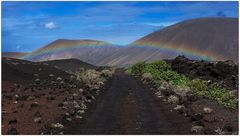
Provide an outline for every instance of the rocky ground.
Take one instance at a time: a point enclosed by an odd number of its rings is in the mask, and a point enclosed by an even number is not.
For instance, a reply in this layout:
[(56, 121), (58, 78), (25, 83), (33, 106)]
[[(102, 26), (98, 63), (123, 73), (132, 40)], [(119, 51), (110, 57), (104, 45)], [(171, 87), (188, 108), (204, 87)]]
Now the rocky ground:
[(220, 105), (215, 102), (203, 97), (199, 97), (192, 93), (189, 88), (179, 87), (174, 86), (167, 82), (163, 82), (160, 86), (150, 79), (142, 78), (143, 83), (150, 88), (154, 92), (156, 97), (167, 103), (171, 105), (171, 109), (179, 113), (183, 117), (188, 119), (192, 124), (190, 131), (194, 134), (238, 134), (238, 110), (234, 110), (226, 108)]
[[(157, 83), (149, 76), (136, 77), (126, 74), (122, 68), (116, 70), (108, 68), (96, 68), (89, 65), (84, 65), (85, 67), (81, 67), (81, 63), (74, 63), (74, 67), (79, 67), (79, 69), (68, 70), (63, 67), (67, 61), (59, 63), (49, 64), (45, 62), (38, 63), (14, 59), (4, 58), (2, 62), (3, 69), (2, 74), (2, 134), (238, 134), (238, 110), (231, 110), (205, 98), (196, 96), (187, 88), (179, 88), (167, 82)], [(201, 77), (216, 82), (221, 80), (210, 74)], [(197, 66), (206, 62), (190, 62)], [(179, 67), (176, 62), (172, 62), (176, 69)], [(230, 88), (235, 88), (231, 80), (232, 85), (228, 86)], [(67, 63), (69, 68), (71, 68), (72, 63)], [(184, 61), (183, 66), (190, 65)], [(222, 77), (223, 83), (228, 82)], [(174, 61), (180, 62), (177, 57)], [(187, 75), (188, 72), (183, 71)], [(180, 58), (181, 63), (183, 58)], [(194, 73), (191, 78), (194, 78)]]
[(223, 61), (213, 62), (201, 61), (191, 60), (183, 56), (178, 56), (178, 57), (174, 59), (169, 61), (171, 64), (172, 69), (193, 79), (194, 78), (198, 78), (202, 79), (207, 80), (210, 82), (214, 82), (219, 84), (222, 85), (222, 86), (232, 90), (235, 90), (235, 92), (238, 92), (238, 78), (239, 80), (238, 73), (238, 64), (233, 62), (234, 61)]
[(56, 131), (57, 128), (61, 128), (63, 125), (56, 121), (59, 117), (67, 121), (71, 121), (75, 119), (82, 119), (81, 115), (87, 107), (86, 104), (92, 102), (99, 93), (107, 79), (111, 76), (112, 72), (110, 70), (106, 70), (97, 71), (93, 69), (84, 69), (70, 73), (58, 69), (50, 66), (46, 63), (38, 63), (8, 58), (4, 58), (2, 61), (3, 66), (2, 93), (2, 134), (43, 134), (62, 133)]
[[(168, 103), (171, 104), (173, 110), (184, 116), (190, 120), (193, 124), (191, 131), (197, 134), (238, 134), (238, 130), (239, 112), (237, 108), (236, 110), (224, 107), (204, 97), (200, 97), (196, 95), (187, 87), (183, 87), (174, 85), (169, 82), (164, 81), (160, 83), (154, 80), (151, 75), (143, 74), (141, 78), (142, 82), (154, 91), (155, 95), (159, 98)], [(232, 91), (237, 100), (238, 98), (238, 64), (231, 61), (217, 62), (211, 62), (191, 60), (183, 56), (179, 56), (173, 60), (167, 60), (167, 62), (171, 64), (172, 69), (192, 79), (196, 79), (197, 78), (205, 80), (210, 84), (218, 84), (228, 89), (227, 91)]]

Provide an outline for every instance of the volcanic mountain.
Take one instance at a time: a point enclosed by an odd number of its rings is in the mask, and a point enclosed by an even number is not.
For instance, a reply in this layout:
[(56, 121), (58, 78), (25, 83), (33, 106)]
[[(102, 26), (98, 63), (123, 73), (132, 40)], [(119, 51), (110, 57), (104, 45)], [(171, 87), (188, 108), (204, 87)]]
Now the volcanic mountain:
[(173, 51), (184, 54), (190, 57), (195, 57), (204, 58), (212, 60), (225, 60), (230, 59), (236, 61), (238, 60), (238, 19), (230, 18), (202, 18), (200, 19), (196, 19), (182, 22), (159, 31), (155, 32), (144, 37), (132, 43), (132, 45), (143, 46), (151, 46), (155, 47), (160, 48), (164, 51)]
[(57, 40), (44, 47), (37, 50), (20, 58), (35, 61), (43, 61), (61, 59), (76, 58), (88, 63), (100, 66), (127, 66), (140, 61), (151, 61), (165, 59), (172, 59), (180, 55), (183, 55), (189, 58), (193, 59), (214, 61), (223, 60), (232, 60), (236, 62), (238, 61), (238, 53), (239, 49), (238, 44), (238, 18), (200, 18), (198, 19), (187, 20), (154, 32), (124, 47), (120, 47), (106, 42), (93, 40), (69, 40), (63, 39)]
[(102, 64), (109, 65), (113, 65), (124, 66), (141, 61), (150, 61), (164, 59), (171, 59), (179, 55), (184, 55), (192, 59), (196, 59), (213, 61), (218, 60), (229, 60), (238, 61), (238, 19), (232, 18), (202, 18), (198, 19), (194, 19), (181, 22), (152, 33), (136, 41), (131, 44), (125, 49), (120, 51), (108, 58), (102, 61)]
[(35, 51), (21, 58), (24, 59), (34, 61), (41, 61), (54, 60), (61, 59), (76, 58), (82, 60), (82, 61), (97, 65), (99, 61), (111, 55), (119, 50), (119, 47), (106, 42), (93, 40), (74, 40), (60, 39), (51, 43), (46, 46)]

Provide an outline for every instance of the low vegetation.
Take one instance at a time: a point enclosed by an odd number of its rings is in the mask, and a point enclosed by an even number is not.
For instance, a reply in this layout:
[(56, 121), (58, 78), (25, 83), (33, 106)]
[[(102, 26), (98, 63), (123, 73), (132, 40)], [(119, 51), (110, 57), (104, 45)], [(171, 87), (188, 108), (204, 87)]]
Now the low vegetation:
[(237, 100), (232, 93), (228, 90), (224, 88), (219, 86), (220, 85), (214, 84), (208, 85), (207, 82), (199, 79), (194, 79), (196, 80), (193, 80), (188, 84), (192, 91), (193, 90), (197, 95), (202, 96), (204, 96), (209, 98), (209, 99), (217, 101), (220, 104), (226, 107), (233, 108), (233, 109), (237, 109), (237, 105), (238, 101)]
[(192, 91), (197, 95), (202, 97), (206, 97), (209, 99), (213, 100), (222, 105), (229, 108), (236, 109), (237, 109), (238, 101), (232, 93), (228, 90), (215, 84), (210, 84), (204, 80), (198, 79), (191, 80), (185, 76), (178, 73), (172, 70), (170, 65), (168, 64), (164, 61), (158, 61), (150, 63), (140, 62), (135, 64), (129, 68), (127, 69), (127, 73), (137, 76), (143, 76), (148, 75), (148, 77), (152, 77), (154, 81), (158, 82), (159, 84), (164, 81), (170, 82), (172, 84), (176, 86), (185, 87), (189, 87), (191, 91)]
[(85, 70), (86, 69), (81, 69), (72, 74), (76, 75), (76, 79), (80, 81), (85, 84), (91, 88), (95, 89), (99, 89), (102, 85), (103, 86), (107, 79), (111, 77), (114, 72), (114, 69), (105, 69), (101, 71), (98, 71), (93, 69), (89, 69)]

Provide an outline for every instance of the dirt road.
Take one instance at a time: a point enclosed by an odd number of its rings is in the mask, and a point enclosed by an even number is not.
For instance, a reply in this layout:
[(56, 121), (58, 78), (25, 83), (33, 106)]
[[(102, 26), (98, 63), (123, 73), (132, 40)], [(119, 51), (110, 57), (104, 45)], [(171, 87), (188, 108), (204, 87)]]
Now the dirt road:
[(185, 118), (174, 111), (170, 112), (171, 108), (164, 102), (160, 99), (156, 97), (150, 89), (134, 78), (125, 74), (122, 70), (117, 70), (113, 77), (107, 84), (101, 95), (97, 97), (97, 98), (93, 103), (89, 104), (88, 109), (84, 115), (82, 120), (74, 121), (70, 123), (65, 125), (64, 134), (190, 134), (191, 123)]

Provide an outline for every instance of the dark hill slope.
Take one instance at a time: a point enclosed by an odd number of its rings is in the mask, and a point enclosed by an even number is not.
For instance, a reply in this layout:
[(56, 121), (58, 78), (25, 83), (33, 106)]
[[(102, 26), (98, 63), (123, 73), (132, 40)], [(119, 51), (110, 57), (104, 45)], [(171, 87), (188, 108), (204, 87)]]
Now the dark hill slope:
[(35, 62), (28, 61), (17, 59), (7, 58), (3, 58), (2, 61), (2, 79), (3, 81), (20, 82), (26, 83), (33, 82), (37, 82), (39, 78), (39, 80), (48, 80), (53, 79), (51, 78), (57, 79), (57, 77), (65, 78), (69, 78), (71, 75), (63, 71), (56, 68), (50, 66), (46, 63), (42, 63), (42, 64)]
[(93, 65), (86, 63), (77, 59), (62, 59), (60, 60), (55, 60), (40, 62), (38, 63), (45, 63), (49, 64), (49, 65), (62, 70), (65, 71), (71, 71), (73, 72), (79, 70), (80, 68), (89, 69), (97, 69), (97, 67)]

